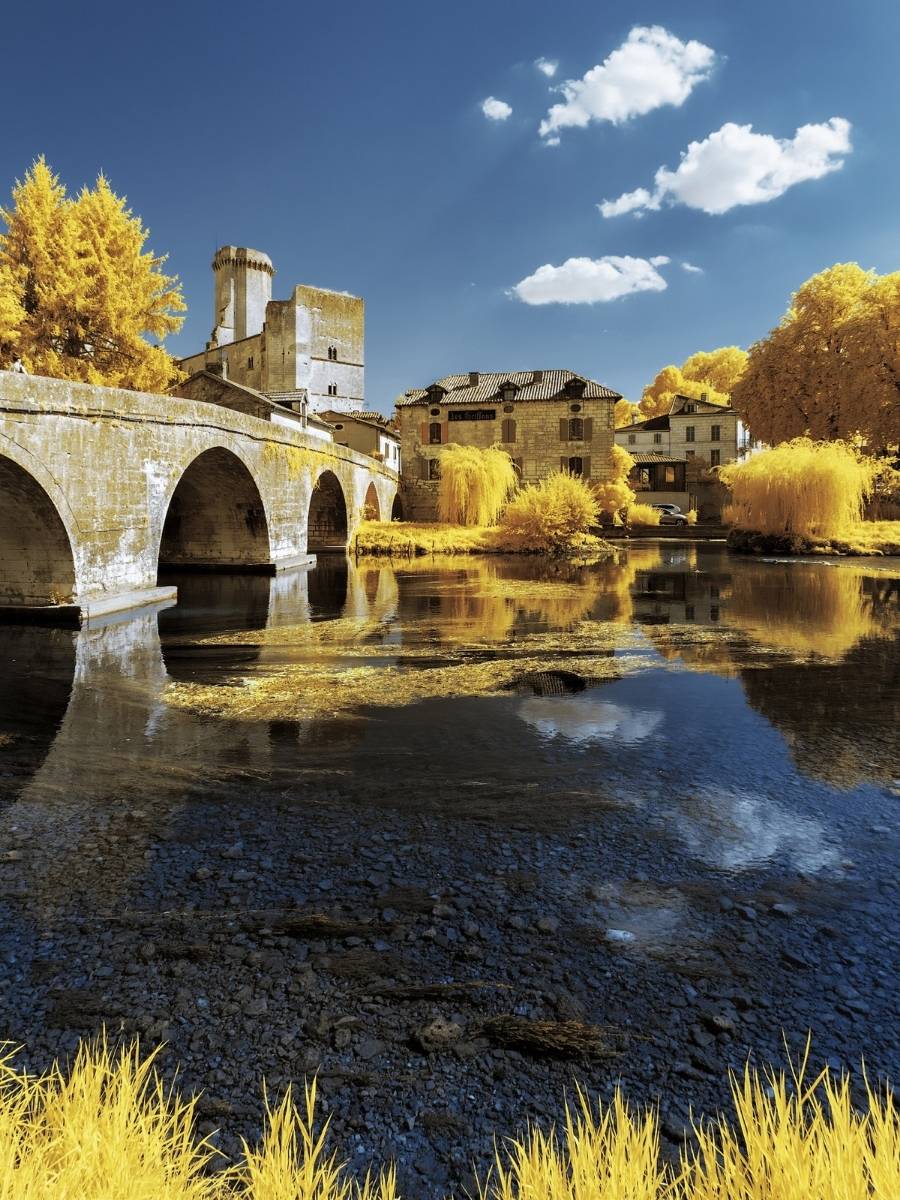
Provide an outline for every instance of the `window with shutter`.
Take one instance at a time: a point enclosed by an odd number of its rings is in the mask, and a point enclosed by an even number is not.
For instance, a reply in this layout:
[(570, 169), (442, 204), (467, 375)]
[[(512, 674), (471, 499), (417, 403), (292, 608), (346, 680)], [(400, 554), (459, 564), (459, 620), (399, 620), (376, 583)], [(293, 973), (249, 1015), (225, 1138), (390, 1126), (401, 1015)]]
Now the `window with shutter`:
[(585, 480), (590, 479), (591, 471), (591, 459), (589, 455), (582, 458), (582, 475)]
[(568, 459), (568, 470), (571, 475), (578, 477), (583, 476), (583, 459), (579, 456), (573, 456)]
[(592, 433), (593, 419), (589, 417), (584, 419), (583, 424), (583, 436), (585, 441), (589, 441), (592, 440)]
[(584, 436), (584, 422), (582, 418), (578, 417), (574, 417), (569, 419), (569, 440), (582, 440)]
[(442, 440), (442, 435), (441, 424), (438, 422), (432, 422), (429, 426), (429, 437), (428, 439), (430, 444), (441, 444)]
[(516, 423), (514, 419), (507, 418), (502, 421), (502, 431), (501, 438), (504, 443), (514, 443), (516, 440)]
[(560, 418), (559, 425), (559, 431), (560, 441), (564, 442), (569, 440), (569, 421), (565, 418)]

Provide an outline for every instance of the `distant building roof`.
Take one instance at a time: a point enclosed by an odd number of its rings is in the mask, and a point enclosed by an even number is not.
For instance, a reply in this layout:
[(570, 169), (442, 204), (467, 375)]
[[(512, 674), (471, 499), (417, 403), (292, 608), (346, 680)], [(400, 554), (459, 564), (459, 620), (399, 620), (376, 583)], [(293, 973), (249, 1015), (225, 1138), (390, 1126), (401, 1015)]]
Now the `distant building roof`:
[(680, 414), (688, 403), (695, 406), (692, 415), (713, 415), (717, 413), (734, 412), (730, 404), (718, 404), (708, 400), (676, 394), (670, 407), (670, 415)]
[(683, 462), (687, 462), (687, 457), (685, 452), (662, 452), (658, 453), (650, 452), (629, 452), (636, 465), (640, 466), (660, 463), (665, 464)]
[(619, 427), (614, 431), (618, 434), (641, 430), (653, 431), (670, 429), (669, 414), (665, 414), (628, 425)]
[(353, 420), (377, 426), (389, 435), (396, 437), (398, 436), (394, 423), (379, 413), (367, 410), (354, 410), (350, 412), (342, 412), (335, 410), (323, 410), (321, 415), (330, 422)]
[(620, 400), (622, 395), (603, 385), (567, 370), (548, 370), (504, 373), (489, 373), (473, 372), (442, 377), (425, 389), (410, 389), (397, 403), (397, 407), (433, 404), (478, 404), (500, 399), (500, 392), (504, 385), (512, 385), (515, 389), (515, 402), (568, 398), (567, 385), (584, 385), (579, 395), (572, 398)]

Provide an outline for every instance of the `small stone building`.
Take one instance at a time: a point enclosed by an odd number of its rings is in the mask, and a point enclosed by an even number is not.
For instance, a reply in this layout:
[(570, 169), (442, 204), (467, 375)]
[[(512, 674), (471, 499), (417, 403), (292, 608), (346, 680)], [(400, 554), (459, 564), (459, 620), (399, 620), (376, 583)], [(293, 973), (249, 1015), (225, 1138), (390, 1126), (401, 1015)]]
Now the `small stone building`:
[(286, 406), (301, 395), (312, 414), (327, 409), (348, 412), (365, 408), (364, 367), (365, 304), (361, 297), (308, 285), (297, 285), (287, 301), (272, 300), (273, 265), (269, 257), (261, 251), (229, 245), (218, 249), (212, 263), (215, 285), (215, 325), (204, 351), (180, 360), (179, 366), (191, 376), (214, 364), (224, 364), (229, 380), (251, 387)]
[(524, 483), (535, 482), (560, 468), (591, 481), (610, 477), (614, 408), (621, 394), (597, 382), (563, 369), (505, 373), (470, 373), (445, 376), (425, 388), (409, 390), (396, 404), (396, 420), (399, 428), (403, 466), (402, 492), (405, 517), (415, 520), (435, 520), (436, 514), (440, 454), (442, 447), (452, 442), (484, 448), (497, 444), (509, 452)]
[(399, 473), (400, 469), (400, 437), (393, 423), (379, 413), (363, 410), (347, 413), (327, 409), (318, 414), (332, 426), (334, 443), (346, 446), (374, 457)]

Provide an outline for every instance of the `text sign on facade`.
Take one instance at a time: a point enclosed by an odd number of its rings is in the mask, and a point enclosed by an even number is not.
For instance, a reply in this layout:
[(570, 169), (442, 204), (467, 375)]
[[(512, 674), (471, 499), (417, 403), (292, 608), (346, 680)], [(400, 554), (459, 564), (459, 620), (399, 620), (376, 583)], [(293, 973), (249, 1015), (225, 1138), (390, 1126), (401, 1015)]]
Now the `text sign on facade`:
[(450, 410), (447, 415), (449, 421), (471, 421), (496, 420), (496, 410), (485, 410)]

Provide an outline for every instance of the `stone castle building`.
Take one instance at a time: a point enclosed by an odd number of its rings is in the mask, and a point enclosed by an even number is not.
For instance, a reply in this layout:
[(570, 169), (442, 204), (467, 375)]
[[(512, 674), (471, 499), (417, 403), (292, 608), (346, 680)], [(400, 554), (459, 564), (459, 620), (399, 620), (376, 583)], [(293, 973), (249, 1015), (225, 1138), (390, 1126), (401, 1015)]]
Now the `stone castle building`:
[(215, 285), (215, 324), (205, 351), (180, 360), (179, 366), (190, 376), (213, 367), (235, 382), (251, 388), (285, 407), (317, 413), (327, 410), (347, 413), (365, 409), (364, 366), (365, 303), (361, 297), (307, 285), (297, 285), (288, 300), (272, 300), (274, 268), (267, 254), (252, 249), (230, 245), (219, 248), (212, 263)]
[(614, 408), (621, 395), (597, 382), (563, 369), (505, 373), (470, 373), (446, 376), (424, 388), (410, 390), (396, 403), (396, 418), (400, 434), (403, 469), (402, 491), (405, 517), (414, 520), (434, 520), (437, 508), (438, 462), (443, 445), (455, 443), (485, 448), (497, 443), (510, 453), (522, 481), (530, 484), (561, 468), (589, 480), (602, 481), (610, 476), (614, 438)]

